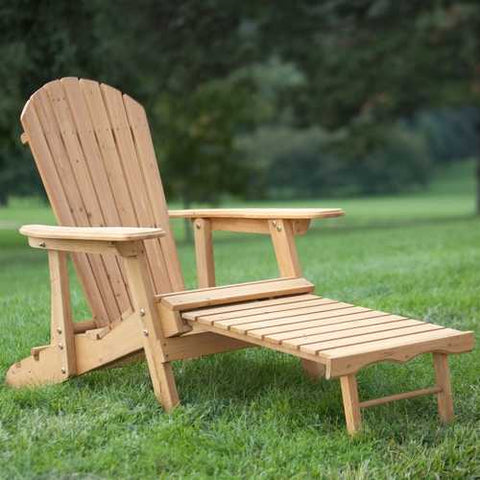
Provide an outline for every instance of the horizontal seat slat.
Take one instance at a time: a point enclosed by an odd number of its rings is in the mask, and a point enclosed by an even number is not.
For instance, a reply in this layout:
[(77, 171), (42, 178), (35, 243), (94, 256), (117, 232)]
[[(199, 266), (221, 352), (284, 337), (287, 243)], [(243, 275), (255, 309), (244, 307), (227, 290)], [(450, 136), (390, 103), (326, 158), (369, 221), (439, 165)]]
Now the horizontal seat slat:
[(164, 295), (159, 297), (162, 304), (169, 309), (174, 310), (181, 310), (197, 309), (203, 307), (263, 298), (279, 297), (312, 292), (314, 288), (313, 284), (302, 278), (286, 278), (253, 283), (214, 288), (195, 290), (169, 295)]
[(324, 354), (330, 358), (340, 358), (347, 357), (358, 354), (364, 354), (377, 351), (393, 349), (405, 345), (411, 345), (420, 342), (452, 337), (465, 333), (460, 331), (448, 328), (441, 328), (437, 330), (427, 332), (423, 332), (413, 335), (387, 339), (379, 339), (376, 341), (372, 341), (366, 344), (358, 344), (340, 347), (325, 351)]
[(363, 345), (380, 340), (386, 341), (393, 338), (402, 337), (443, 329), (440, 325), (429, 324), (421, 322), (420, 324), (415, 326), (396, 330), (390, 330), (385, 332), (381, 332), (368, 335), (363, 335), (354, 337), (350, 337), (324, 342), (320, 342), (306, 345), (299, 347), (303, 350), (310, 353), (324, 352), (332, 349), (346, 347), (353, 345)]
[[(297, 322), (299, 317), (309, 314), (320, 314), (323, 312), (340, 310), (350, 308), (350, 304), (343, 304), (332, 301), (326, 301), (325, 303), (314, 306), (300, 307), (291, 310), (274, 312), (255, 315), (251, 315), (230, 320), (225, 320), (217, 321), (211, 317), (206, 320), (222, 328), (228, 328), (239, 327), (244, 325), (259, 324), (259, 329), (265, 322), (273, 322), (273, 325), (279, 325), (283, 323), (293, 322)], [(199, 321), (203, 321), (203, 317), (200, 317)], [(267, 324), (269, 327), (270, 323)]]
[(202, 316), (211, 315), (220, 315), (228, 313), (233, 313), (247, 311), (249, 310), (271, 306), (278, 306), (313, 300), (317, 300), (322, 297), (315, 296), (317, 295), (305, 294), (307, 295), (296, 295), (283, 298), (278, 298), (267, 300), (263, 300), (261, 299), (248, 302), (236, 303), (223, 306), (218, 306), (211, 308), (203, 308), (203, 309), (187, 311), (182, 314), (185, 319), (194, 320)]
[(230, 326), (231, 330), (242, 332), (247, 332), (251, 333), (256, 332), (262, 329), (279, 327), (285, 325), (294, 325), (306, 321), (317, 322), (322, 320), (322, 318), (327, 318), (349, 312), (354, 313), (369, 311), (361, 307), (341, 306), (334, 308), (326, 309), (300, 315), (290, 316), (258, 322)]
[[(314, 322), (282, 327), (286, 329), (291, 328), (287, 331), (275, 332), (273, 328), (263, 330), (264, 337), (272, 341), (282, 343), (288, 340), (300, 340), (305, 337), (338, 331), (352, 330), (352, 334), (355, 329), (366, 326), (394, 323), (398, 320), (402, 320), (407, 318), (396, 315), (389, 315), (382, 312), (368, 311), (357, 314), (353, 314), (335, 318), (329, 318), (320, 324)], [(347, 333), (343, 332), (344, 336)]]
[[(338, 303), (332, 300), (318, 297), (314, 299), (306, 301), (288, 302), (281, 302), (281, 303), (268, 306), (262, 304), (254, 308), (238, 310), (226, 313), (216, 314), (208, 314), (208, 320), (212, 322), (219, 322), (221, 321), (238, 319), (240, 320), (244, 317), (252, 317), (264, 314), (279, 312), (287, 316), (289, 311), (311, 307), (316, 307), (321, 305)], [(206, 319), (206, 315), (200, 313), (196, 316), (198, 320)]]
[(268, 300), (250, 300), (222, 306), (216, 306), (183, 312), (182, 316), (192, 324), (199, 324), (204, 329), (257, 345), (271, 348), (325, 364), (327, 378), (351, 373), (368, 364), (385, 360), (405, 361), (421, 353), (440, 351), (458, 353), (470, 350), (473, 346), (473, 335), (422, 321), (320, 297), (310, 294), (299, 294)]
[(407, 327), (414, 327), (422, 325), (429, 325), (427, 323), (409, 319), (403, 320), (394, 320), (387, 323), (381, 323), (371, 322), (371, 324), (367, 326), (362, 326), (358, 328), (344, 329), (339, 331), (327, 332), (317, 335), (305, 336), (298, 338), (283, 341), (282, 345), (290, 345), (298, 348), (312, 344), (322, 343), (331, 341), (356, 342), (361, 343), (363, 337), (367, 334), (392, 332), (394, 335), (397, 330)]

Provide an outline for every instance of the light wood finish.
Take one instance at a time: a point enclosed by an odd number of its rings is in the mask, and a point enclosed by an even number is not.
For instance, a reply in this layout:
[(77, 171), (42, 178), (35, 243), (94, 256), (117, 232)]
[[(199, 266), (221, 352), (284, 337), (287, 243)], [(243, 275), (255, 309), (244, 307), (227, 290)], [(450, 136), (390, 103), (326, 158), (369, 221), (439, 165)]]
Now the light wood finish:
[(165, 337), (174, 337), (190, 331), (192, 327), (182, 320), (181, 314), (177, 311), (169, 309), (164, 305), (160, 303), (156, 303), (157, 309), (160, 316), (162, 330)]
[(50, 323), (51, 343), (41, 347), (33, 348), (30, 356), (12, 365), (7, 372), (6, 377), (7, 384), (16, 387), (27, 385), (37, 385), (62, 382), (77, 373), (77, 358), (75, 342), (74, 326), (72, 318), (66, 253), (56, 251), (49, 251), (49, 262), (51, 297), (51, 319)]
[(76, 240), (105, 241), (119, 242), (143, 240), (162, 237), (166, 234), (162, 229), (156, 228), (109, 227), (68, 227), (40, 225), (24, 225), (19, 230), (21, 234), (32, 238), (53, 239)]
[(183, 336), (170, 339), (165, 348), (165, 356), (170, 361), (195, 358), (207, 355), (246, 348), (251, 348), (255, 346), (250, 343), (245, 342), (220, 335), (209, 332), (196, 330)]
[(68, 379), (68, 376), (61, 371), (62, 360), (58, 346), (50, 345), (42, 347), (37, 347), (31, 350), (31, 355), (11, 365), (6, 374), (5, 381), (9, 386), (17, 388), (28, 386), (38, 386), (48, 384), (60, 383)]
[(392, 395), (370, 400), (360, 402), (360, 408), (367, 408), (384, 404), (400, 400), (415, 398), (415, 397), (436, 394), (440, 392), (442, 388), (435, 386), (437, 387), (431, 387)]
[[(328, 354), (328, 350), (334, 350), (338, 348), (345, 348), (351, 345), (362, 345), (368, 343), (372, 343), (382, 340), (388, 340), (396, 338), (404, 338), (412, 334), (429, 333), (444, 329), (443, 327), (422, 322), (406, 320), (390, 324), (387, 329), (375, 328), (377, 333), (366, 333), (372, 330), (363, 328), (354, 332), (354, 337), (349, 334), (339, 336), (336, 331), (320, 342), (316, 342), (312, 344), (302, 345), (300, 349), (313, 353), (322, 352)], [(383, 330), (379, 332), (376, 330)]]
[(206, 288), (215, 286), (215, 271), (212, 238), (212, 229), (211, 222), (207, 219), (200, 218), (194, 221), (194, 228), (195, 248), (197, 272), (197, 280), (198, 288)]
[(294, 236), (294, 230), (292, 221), (286, 220), (279, 219), (269, 221), (269, 226), (273, 245), (279, 270), (280, 276), (285, 277), (295, 277), (301, 275), (301, 268), (297, 253)]
[[(301, 269), (294, 240), (294, 235), (298, 234), (302, 235), (307, 231), (312, 219), (312, 211), (307, 212), (303, 209), (295, 213), (303, 216), (294, 220), (270, 220), (266, 218), (258, 218), (272, 213), (272, 210), (249, 210), (247, 216), (243, 210), (230, 211), (216, 210), (210, 218), (202, 218), (190, 217), (194, 220), (195, 236), (195, 244), (198, 285), (200, 287), (215, 286), (215, 270), (213, 252), (212, 230), (217, 230), (266, 234), (271, 235), (278, 266), (281, 276), (288, 277), (292, 276), (301, 277)], [(311, 376), (312, 371), (320, 367), (312, 366), (307, 363), (302, 363), (307, 375)], [(181, 212), (171, 211), (169, 216), (176, 217), (182, 216), (185, 211)], [(274, 209), (274, 213), (286, 213), (282, 210)], [(317, 211), (313, 213), (317, 215), (326, 213)], [(288, 216), (292, 214), (291, 208), (286, 214)]]
[(202, 209), (180, 210), (170, 210), (169, 215), (173, 218), (235, 218), (258, 219), (317, 219), (335, 217), (344, 215), (343, 209), (335, 208), (224, 208), (222, 209)]
[[(215, 217), (210, 219), (212, 231), (225, 231), (243, 233), (262, 234), (266, 234), (270, 235), (270, 231), (269, 224), (267, 219), (245, 218), (231, 218)], [(307, 231), (311, 223), (311, 219), (298, 219), (293, 221), (294, 231), (295, 235), (304, 235)]]
[(439, 388), (439, 392), (437, 394), (438, 410), (440, 418), (444, 423), (448, 423), (452, 421), (454, 416), (452, 393), (448, 360), (448, 355), (441, 353), (433, 353), (433, 358), (435, 373), (437, 387)]
[[(310, 321), (297, 323), (293, 325), (286, 325), (280, 328), (271, 329), (264, 329), (262, 332), (264, 336), (268, 334), (270, 340), (276, 342), (283, 342), (298, 347), (307, 344), (311, 341), (311, 336), (319, 335), (316, 340), (324, 338), (323, 335), (331, 335), (337, 331), (348, 330), (364, 326), (375, 329), (381, 327), (385, 324), (398, 320), (404, 319), (404, 317), (393, 315), (387, 315), (383, 312), (378, 312), (360, 307), (350, 307), (337, 310), (334, 312), (330, 311), (323, 315), (325, 318), (321, 325), (312, 327)], [(315, 314), (308, 318), (315, 319)]]
[(132, 133), (137, 153), (137, 157), (140, 161), (143, 177), (148, 195), (148, 201), (151, 206), (155, 226), (166, 230), (167, 234), (160, 239), (161, 252), (164, 260), (160, 259), (161, 269), (167, 271), (168, 284), (165, 279), (160, 278), (160, 288), (156, 287), (157, 294), (169, 291), (180, 291), (184, 289), (184, 281), (173, 235), (170, 231), (168, 210), (163, 187), (158, 168), (158, 164), (153, 145), (147, 117), (143, 106), (127, 95), (123, 95), (128, 120)]
[[(146, 240), (147, 261), (157, 294), (183, 289), (183, 281), (174, 242), (168, 222), (168, 213), (145, 113), (141, 105), (112, 88), (94, 81), (66, 78), (48, 83), (32, 95), (21, 115), (22, 124), (58, 223), (63, 226), (94, 227), (137, 227), (162, 228), (166, 236)], [(116, 322), (124, 311), (131, 310), (131, 301), (122, 264), (118, 259), (76, 252), (72, 257), (97, 325)]]
[(319, 355), (323, 355), (329, 358), (327, 366), (327, 378), (338, 376), (344, 373), (353, 373), (358, 371), (364, 366), (381, 361), (406, 362), (418, 355), (429, 352), (454, 353), (470, 352), (474, 345), (473, 332), (460, 332), (453, 329), (445, 328), (439, 330), (383, 340), (337, 348), (326, 352), (318, 352)]
[(436, 351), (447, 353), (458, 353), (473, 349), (473, 333), (463, 332), (425, 322), (332, 300), (311, 295), (297, 295), (283, 297), (275, 303), (271, 300), (246, 301), (226, 306), (199, 308), (186, 304), (182, 317), (193, 325), (200, 325), (207, 330), (288, 353), (324, 364), (326, 369), (325, 374), (327, 378), (339, 377), (355, 373), (368, 364), (383, 360), (406, 361), (421, 353)]
[(253, 301), (216, 306), (210, 308), (202, 308), (198, 310), (191, 310), (183, 312), (183, 316), (188, 319), (195, 319), (199, 320), (208, 315), (215, 316), (215, 320), (226, 320), (243, 316), (248, 316), (251, 310), (261, 308), (260, 313), (267, 313), (273, 311), (284, 310), (288, 310), (292, 308), (296, 308), (295, 303), (302, 302), (302, 305), (311, 305), (312, 302), (318, 303), (322, 298), (315, 295), (309, 294), (298, 295), (275, 298), (268, 300), (260, 299), (257, 301)]
[(163, 305), (172, 310), (184, 310), (243, 301), (291, 295), (311, 292), (314, 288), (312, 284), (303, 278), (293, 279), (287, 278), (240, 284), (208, 289), (201, 289), (188, 291), (171, 295), (164, 295), (159, 297)]
[(145, 253), (138, 256), (126, 258), (124, 260), (135, 310), (139, 315), (142, 328), (143, 345), (154, 390), (156, 396), (167, 412), (180, 403), (171, 366), (165, 357), (163, 346), (165, 339), (161, 327), (160, 317), (153, 300), (153, 289), (148, 272), (147, 260)]
[(273, 314), (272, 318), (288, 317), (290, 315), (296, 315), (300, 313), (296, 309), (315, 309), (317, 307), (338, 303), (329, 299), (325, 299), (314, 295), (307, 294), (305, 295), (298, 295), (276, 298), (269, 300), (258, 300), (262, 303), (255, 302), (251, 302), (231, 305), (227, 305), (223, 308), (217, 307), (210, 309), (205, 309), (188, 311), (183, 314), (185, 318), (196, 318), (199, 323), (204, 323), (211, 324), (216, 323), (220, 326), (225, 327), (237, 323), (247, 323), (258, 320), (258, 315), (265, 314)]
[[(89, 80), (65, 78), (47, 84), (31, 96), (20, 117), (24, 130), (21, 138), (31, 149), (59, 226), (25, 226), (21, 230), (32, 247), (48, 251), (52, 292), (51, 344), (31, 348), (31, 355), (11, 366), (6, 375), (6, 382), (15, 387), (60, 382), (72, 376), (146, 357), (155, 395), (167, 411), (175, 408), (179, 400), (171, 365), (173, 361), (255, 346), (264, 347), (299, 357), (306, 373), (311, 379), (340, 377), (348, 431), (354, 435), (361, 427), (360, 409), (425, 394), (437, 394), (440, 418), (445, 422), (454, 418), (447, 354), (471, 351), (474, 341), (472, 332), (463, 332), (412, 319), (313, 295), (313, 285), (302, 277), (294, 236), (305, 233), (312, 220), (344, 215), (341, 209), (207, 209), (168, 211), (145, 111), (141, 105), (112, 87)], [(282, 278), (215, 287), (212, 233), (216, 230), (270, 234)], [(433, 353), (437, 386), (359, 402), (356, 374), (363, 366), (382, 361), (405, 362), (422, 353)], [(199, 289), (185, 291), (174, 240), (169, 225), (169, 218), (190, 218), (194, 221)], [(92, 320), (74, 323), (71, 314), (66, 257), (69, 251), (92, 312)]]
[(92, 320), (86, 320), (84, 321), (74, 322), (74, 332), (75, 334), (79, 333), (83, 333), (89, 330), (96, 328), (96, 323)]
[(286, 315), (276, 312), (274, 313), (236, 319), (232, 321), (225, 321), (221, 323), (224, 328), (233, 330), (266, 339), (271, 337), (268, 333), (264, 333), (265, 330), (276, 332), (277, 327), (281, 327), (295, 323), (302, 322), (306, 319), (313, 320), (319, 318), (329, 318), (333, 314), (339, 313), (338, 310), (341, 310), (348, 306), (348, 304), (340, 303), (326, 303), (313, 307), (303, 307), (299, 306), (295, 312), (286, 312)]
[(142, 327), (139, 316), (136, 312), (117, 325), (106, 335), (100, 339), (93, 338), (86, 333), (75, 335), (77, 358), (77, 366), (79, 374), (85, 373), (110, 364), (118, 360), (126, 357), (143, 349)]
[(350, 435), (356, 434), (361, 428), (362, 421), (359, 400), (357, 380), (354, 374), (340, 377), (342, 396), (347, 429)]
[(207, 219), (211, 222), (211, 229), (214, 231), (225, 231), (241, 233), (266, 234), (270, 234), (267, 220), (263, 219), (239, 218), (218, 218)]
[(67, 256), (64, 252), (50, 251), (48, 255), (51, 287), (51, 338), (52, 344), (60, 350), (61, 364), (60, 368), (62, 373), (69, 377), (76, 374), (76, 359), (74, 333), (71, 305), (68, 273), (67, 266)]
[[(61, 239), (33, 238), (28, 237), (28, 242), (31, 247), (46, 250), (55, 250), (68, 252), (106, 255), (135, 256), (138, 252), (138, 244), (135, 242), (114, 242), (83, 240), (65, 240)], [(131, 311), (131, 308), (127, 308), (122, 314), (120, 318), (127, 312)]]

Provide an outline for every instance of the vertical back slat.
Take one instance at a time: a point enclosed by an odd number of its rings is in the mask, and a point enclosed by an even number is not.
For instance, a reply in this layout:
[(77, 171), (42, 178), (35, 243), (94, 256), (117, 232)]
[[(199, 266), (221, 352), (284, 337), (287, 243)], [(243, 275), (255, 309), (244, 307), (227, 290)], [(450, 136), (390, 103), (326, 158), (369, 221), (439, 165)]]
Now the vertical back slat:
[(154, 150), (150, 129), (144, 108), (137, 102), (124, 93), (123, 97), (129, 123), (132, 131), (134, 143), (144, 176), (144, 180), (147, 188), (148, 200), (152, 208), (156, 226), (161, 226), (167, 231), (167, 235), (158, 240), (161, 244), (166, 263), (172, 266), (168, 270), (170, 281), (174, 291), (179, 291), (184, 290), (184, 282), (181, 273), (181, 269), (173, 236), (170, 229), (167, 204), (159, 172), (159, 168)]
[[(89, 196), (86, 191), (82, 197), (81, 187), (77, 184), (76, 168), (75, 162), (79, 162), (79, 158), (69, 158), (69, 138), (73, 137), (73, 127), (67, 124), (58, 123), (56, 113), (62, 112), (62, 104), (60, 100), (52, 103), (48, 94), (48, 90), (57, 85), (59, 81), (54, 81), (45, 86), (33, 100), (48, 143), (52, 152), (52, 157), (59, 173), (60, 184), (54, 188), (60, 188), (63, 184), (69, 207), (72, 211), (76, 226), (90, 226), (89, 216), (91, 212), (83, 200)], [(99, 288), (108, 319), (117, 318), (120, 314), (117, 302), (108, 277), (108, 273), (105, 267), (103, 258), (96, 256), (89, 256), (89, 260)]]
[[(78, 130), (73, 120), (71, 109), (68, 103), (66, 93), (60, 81), (51, 82), (47, 87), (45, 100), (50, 103), (66, 152), (65, 161), (70, 163), (71, 171), (73, 175), (73, 184), (78, 187), (79, 198), (85, 212), (82, 221), (84, 222), (82, 226), (106, 226), (102, 210), (83, 151), (80, 144)], [(101, 272), (100, 280), (104, 285), (105, 304), (112, 318), (119, 318), (122, 312), (130, 308), (128, 297), (121, 273), (118, 266), (117, 259), (111, 256), (105, 256), (100, 259), (104, 266), (105, 274)], [(105, 192), (101, 192), (102, 197)]]
[[(98, 219), (93, 217), (89, 220), (98, 221), (98, 225), (121, 225), (120, 218), (104, 166), (94, 132), (92, 122), (77, 78), (64, 78), (61, 82), (75, 125), (76, 132), (84, 159), (85, 173), (84, 181), (90, 183), (93, 188), (92, 197), (93, 210), (98, 211)], [(120, 259), (112, 257), (109, 261), (112, 286), (122, 313), (131, 310), (132, 306)], [(83, 176), (83, 170), (78, 173)], [(92, 225), (98, 226), (94, 222)]]
[[(161, 241), (151, 240), (145, 242), (149, 270), (157, 293), (166, 293), (183, 289), (183, 280), (173, 237), (169, 226), (168, 212), (146, 116), (142, 106), (117, 90), (93, 81), (74, 78), (66, 78), (48, 83), (34, 94), (24, 108), (21, 119), (50, 201), (59, 224), (77, 226), (161, 226), (168, 234)], [(116, 257), (76, 254), (73, 260), (95, 318), (101, 323), (116, 321), (132, 308), (131, 299), (122, 266)]]
[[(140, 164), (133, 143), (131, 131), (128, 122), (121, 92), (109, 86), (101, 84), (101, 88), (111, 125), (120, 160), (122, 164), (131, 195), (136, 197), (133, 206), (140, 226), (155, 226), (152, 207), (146, 192), (145, 183)], [(167, 290), (173, 290), (168, 274), (162, 252), (157, 241), (145, 241), (145, 247), (150, 271), (156, 291), (162, 291), (162, 283), (167, 285)]]
[[(66, 195), (64, 186), (60, 179), (61, 172), (59, 172), (53, 159), (53, 154), (45, 137), (49, 133), (44, 131), (34, 105), (36, 98), (41, 92), (37, 92), (29, 101), (23, 110), (21, 118), (23, 127), (28, 134), (29, 144), (50, 201), (55, 215), (60, 224), (70, 226), (77, 225), (74, 213), (74, 208), (70, 206), (70, 202)], [(93, 316), (100, 325), (108, 320), (108, 314), (105, 308), (100, 288), (97, 283), (94, 269), (87, 255), (83, 254), (75, 254), (75, 266), (83, 288), (91, 307)]]

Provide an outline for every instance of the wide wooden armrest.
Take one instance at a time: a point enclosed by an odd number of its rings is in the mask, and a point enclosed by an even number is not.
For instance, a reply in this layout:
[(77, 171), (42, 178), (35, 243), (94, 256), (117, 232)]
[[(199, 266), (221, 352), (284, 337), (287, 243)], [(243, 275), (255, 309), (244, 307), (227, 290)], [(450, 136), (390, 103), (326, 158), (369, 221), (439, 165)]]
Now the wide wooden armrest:
[(197, 218), (252, 219), (261, 219), (265, 220), (280, 219), (289, 219), (293, 220), (306, 219), (318, 219), (323, 218), (336, 217), (344, 215), (344, 211), (339, 208), (237, 208), (229, 209), (201, 209), (179, 210), (170, 210), (168, 215), (172, 218)]
[(111, 227), (76, 227), (58, 226), (36, 225), (24, 225), (19, 230), (21, 234), (33, 238), (64, 240), (106, 241), (119, 242), (125, 242), (138, 241), (161, 237), (165, 235), (165, 231), (160, 228)]

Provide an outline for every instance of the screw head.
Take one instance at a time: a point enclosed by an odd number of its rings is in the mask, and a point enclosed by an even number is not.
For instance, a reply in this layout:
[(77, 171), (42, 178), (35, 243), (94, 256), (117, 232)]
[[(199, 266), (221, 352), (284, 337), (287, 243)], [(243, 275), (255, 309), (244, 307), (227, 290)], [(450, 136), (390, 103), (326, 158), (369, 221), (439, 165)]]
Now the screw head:
[(143, 331), (143, 335), (146, 336), (150, 335), (149, 334), (148, 330), (144, 329)]
[(280, 225), (279, 224), (276, 228), (278, 232), (282, 231), (282, 226)]
[(195, 223), (195, 227), (198, 229), (201, 229), (201, 227), (200, 223)]
[(62, 343), (59, 343), (58, 346), (60, 350), (63, 350), (64, 346)]
[(139, 311), (141, 317), (144, 317), (146, 313), (144, 308), (140, 308)]
[(39, 247), (44, 248), (46, 247), (46, 243), (44, 242), (40, 242), (39, 245)]
[(66, 373), (66, 369), (67, 368), (63, 367), (62, 366), (61, 371), (64, 375)]
[(272, 224), (274, 227), (277, 225), (277, 221), (275, 220), (274, 221), (273, 219)]
[(58, 326), (56, 330), (58, 334), (62, 334), (62, 329), (59, 327)]

